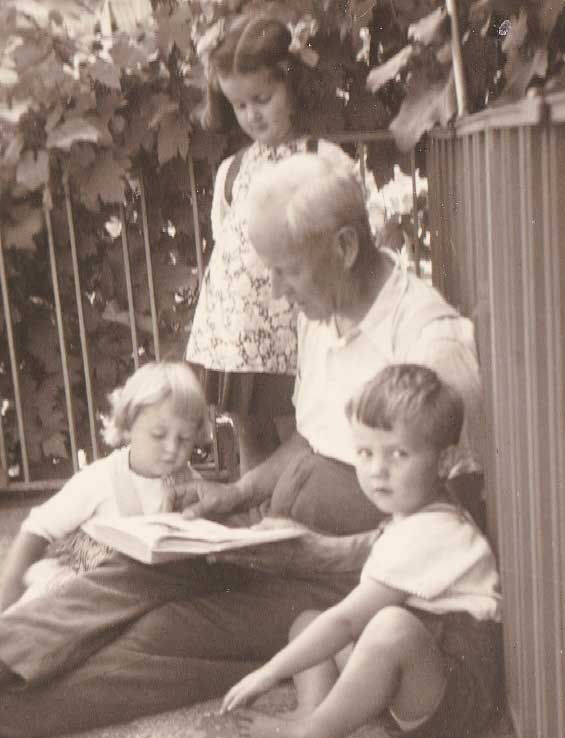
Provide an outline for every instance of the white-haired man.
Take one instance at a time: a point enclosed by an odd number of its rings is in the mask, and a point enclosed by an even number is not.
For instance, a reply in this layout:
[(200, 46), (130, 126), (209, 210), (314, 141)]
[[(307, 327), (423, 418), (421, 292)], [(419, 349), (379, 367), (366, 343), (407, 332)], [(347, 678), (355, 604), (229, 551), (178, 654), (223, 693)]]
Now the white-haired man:
[(479, 373), (472, 328), (441, 296), (374, 247), (361, 188), (350, 167), (317, 154), (301, 154), (276, 164), (254, 183), (249, 200), (249, 229), (253, 245), (272, 272), (274, 293), (288, 295), (300, 305), (298, 374), (294, 393), (297, 432), (262, 464), (231, 485), (198, 480), (189, 491), (186, 516), (220, 516), (259, 507), (272, 518), (286, 517), (315, 530), (293, 543), (275, 544), (213, 562), (197, 560), (156, 567), (141, 566), (118, 557), (102, 568), (76, 580), (55, 599), (44, 599), (42, 607), (0, 617), (0, 734), (5, 738), (42, 738), (119, 721), (216, 696), (286, 643), (290, 624), (301, 611), (328, 608), (354, 586), (380, 520), (376, 508), (363, 497), (352, 466), (354, 451), (344, 411), (346, 402), (359, 386), (388, 364), (403, 361), (428, 365), (461, 393), (465, 404), (468, 430), (475, 431), (481, 421)]

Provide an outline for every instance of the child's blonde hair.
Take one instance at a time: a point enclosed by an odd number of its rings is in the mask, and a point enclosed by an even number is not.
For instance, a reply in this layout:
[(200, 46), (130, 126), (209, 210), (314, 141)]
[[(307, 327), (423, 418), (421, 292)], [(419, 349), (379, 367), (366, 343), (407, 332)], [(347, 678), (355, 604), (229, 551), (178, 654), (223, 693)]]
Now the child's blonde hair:
[(464, 412), (463, 402), (458, 392), (439, 378), (436, 372), (427, 367), (415, 364), (393, 364), (383, 369), (358, 392), (346, 405), (346, 414), (349, 420), (354, 420), (371, 428), (388, 430), (392, 430), (397, 423), (408, 424), (419, 432), (432, 445), (441, 451), (458, 443), (463, 422)]
[(112, 447), (118, 447), (125, 444), (130, 430), (141, 409), (160, 402), (170, 397), (173, 402), (175, 413), (195, 421), (199, 441), (209, 438), (209, 416), (202, 388), (196, 376), (186, 362), (159, 361), (147, 363), (132, 374), (122, 386), (109, 393), (110, 415), (102, 417), (103, 430), (102, 435), (105, 442)]
[(263, 12), (242, 14), (231, 19), (224, 35), (209, 57), (209, 76), (205, 106), (200, 116), (200, 123), (205, 128), (215, 130), (227, 130), (238, 125), (231, 106), (219, 87), (218, 76), (231, 76), (256, 72), (264, 68), (269, 69), (275, 80), (281, 80), (286, 83), (293, 106), (293, 126), (295, 135), (310, 133), (322, 133), (328, 130), (327, 121), (333, 117), (327, 114), (332, 104), (337, 108), (339, 102), (335, 93), (335, 84), (331, 85), (320, 68), (312, 69), (301, 61), (299, 57), (290, 50), (292, 35), (286, 23), (274, 13)]

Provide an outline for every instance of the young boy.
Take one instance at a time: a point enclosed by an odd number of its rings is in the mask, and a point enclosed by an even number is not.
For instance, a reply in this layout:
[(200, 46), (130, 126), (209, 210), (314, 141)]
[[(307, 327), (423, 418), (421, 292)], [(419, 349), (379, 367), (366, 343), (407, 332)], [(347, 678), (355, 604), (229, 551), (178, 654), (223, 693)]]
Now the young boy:
[(361, 486), (369, 501), (391, 517), (383, 525), (355, 589), (337, 605), (322, 613), (303, 613), (293, 625), (290, 644), (267, 663), (234, 686), (223, 700), (222, 711), (229, 711), (257, 697), (283, 679), (294, 675), (298, 696), (298, 711), (289, 716), (271, 717), (248, 711), (237, 718), (241, 735), (258, 737), (339, 738), (384, 712), (392, 733), (421, 738), (465, 738), (484, 725), (494, 713), (497, 677), (500, 611), (499, 578), (490, 545), (469, 516), (450, 500), (437, 472), (447, 449), (458, 441), (463, 419), (463, 405), (460, 397), (431, 370), (415, 364), (390, 365), (369, 382), (348, 404), (346, 412), (351, 425), (357, 454), (356, 471)]

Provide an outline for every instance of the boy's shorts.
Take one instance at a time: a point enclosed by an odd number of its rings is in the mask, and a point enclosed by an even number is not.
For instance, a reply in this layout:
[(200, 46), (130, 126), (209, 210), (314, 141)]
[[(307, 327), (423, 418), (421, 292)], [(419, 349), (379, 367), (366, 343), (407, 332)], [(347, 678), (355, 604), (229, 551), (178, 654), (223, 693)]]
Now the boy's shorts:
[(388, 712), (385, 718), (385, 726), (390, 736), (408, 738), (471, 738), (491, 721), (500, 709), (502, 692), (502, 642), (501, 625), (492, 621), (479, 621), (466, 613), (452, 613), (438, 615), (407, 607), (430, 631), (443, 655), (446, 671), (447, 684), (444, 696), (437, 708), (427, 721), (411, 731), (405, 733)]

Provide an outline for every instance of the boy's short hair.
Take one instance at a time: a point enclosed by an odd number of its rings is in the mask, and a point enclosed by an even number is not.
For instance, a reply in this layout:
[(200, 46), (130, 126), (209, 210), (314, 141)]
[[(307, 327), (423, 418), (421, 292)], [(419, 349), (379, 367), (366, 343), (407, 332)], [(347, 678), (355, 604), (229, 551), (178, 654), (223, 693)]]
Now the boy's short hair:
[(397, 423), (409, 424), (417, 429), (429, 443), (442, 450), (459, 442), (464, 415), (464, 407), (462, 399), (456, 390), (441, 380), (434, 370), (418, 364), (393, 364), (380, 371), (373, 379), (366, 383), (356, 395), (347, 402), (346, 409), (347, 417), (371, 428), (392, 430)]
[(156, 361), (147, 363), (134, 372), (126, 381), (124, 385), (109, 393), (110, 415), (102, 418), (103, 427), (102, 435), (108, 446), (117, 447), (126, 443), (129, 431), (141, 409), (160, 402), (171, 396), (176, 414), (195, 420), (199, 441), (209, 436), (209, 415), (202, 387), (195, 374), (186, 362), (178, 361)]

